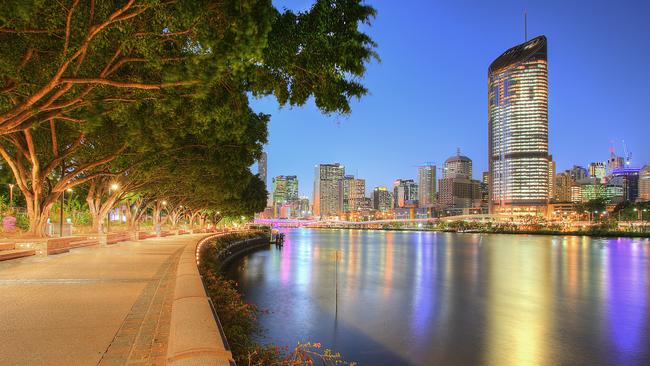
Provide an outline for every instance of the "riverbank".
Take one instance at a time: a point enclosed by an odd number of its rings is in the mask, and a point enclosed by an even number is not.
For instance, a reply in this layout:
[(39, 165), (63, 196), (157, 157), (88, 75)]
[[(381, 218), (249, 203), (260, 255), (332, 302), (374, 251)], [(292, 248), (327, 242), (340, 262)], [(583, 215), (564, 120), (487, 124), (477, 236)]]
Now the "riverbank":
[(433, 232), (464, 233), (496, 234), (519, 235), (563, 236), (582, 236), (608, 238), (620, 237), (631, 238), (650, 238), (650, 232), (640, 233), (621, 231), (569, 231), (547, 230), (497, 230), (475, 229), (462, 230), (448, 229), (439, 229), (423, 227), (421, 228), (365, 228), (356, 226), (342, 227), (331, 227), (327, 228), (319, 227), (311, 227), (307, 226), (306, 228), (324, 230), (368, 230), (387, 231), (416, 232), (420, 231)]
[(255, 305), (246, 303), (238, 289), (236, 282), (226, 279), (222, 274), (222, 270), (231, 262), (257, 249), (270, 245), (270, 239), (267, 232), (257, 231), (251, 231), (226, 234), (203, 243), (197, 250), (199, 271), (203, 279), (206, 291), (213, 304), (234, 359), (237, 364), (259, 366), (270, 365), (287, 366), (310, 365), (319, 360), (324, 365), (348, 365), (339, 355), (329, 350), (321, 350), (320, 343), (301, 343), (290, 351), (287, 347), (280, 347), (273, 345), (262, 345), (255, 341), (255, 337), (262, 335), (262, 329), (258, 323), (259, 310)]

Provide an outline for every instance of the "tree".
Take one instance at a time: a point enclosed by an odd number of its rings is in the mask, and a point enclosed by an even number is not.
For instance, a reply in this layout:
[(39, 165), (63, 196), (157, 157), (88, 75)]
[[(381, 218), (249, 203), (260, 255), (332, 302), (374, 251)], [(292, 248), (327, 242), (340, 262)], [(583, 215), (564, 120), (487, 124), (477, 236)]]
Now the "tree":
[(21, 130), (45, 121), (80, 121), (89, 106), (101, 105), (107, 110), (134, 107), (146, 100), (172, 101), (200, 95), (216, 87), (227, 93), (252, 92), (256, 95), (275, 95), (281, 104), (302, 105), (311, 95), (322, 111), (349, 113), (349, 98), (363, 96), (367, 90), (355, 80), (365, 72), (365, 63), (375, 55), (373, 41), (359, 29), (359, 23), (368, 23), (375, 11), (358, 0), (317, 0), (310, 11), (297, 13), (287, 10), (279, 13), (269, 0), (240, 0), (220, 1), (199, 0), (57, 1), (26, 0), (5, 3), (0, 18), (0, 42), (4, 50), (0, 57), (0, 135)]
[(49, 209), (65, 189), (87, 183), (95, 187), (88, 199), (96, 226), (104, 211), (126, 193), (125, 189), (102, 202), (99, 180), (122, 176), (134, 182), (135, 166), (145, 165), (151, 153), (170, 159), (175, 164), (161, 164), (143, 176), (153, 180), (152, 171), (171, 175), (199, 177), (195, 163), (200, 160), (214, 164), (208, 177), (216, 183), (217, 188), (205, 193), (204, 208), (223, 206), (224, 210), (243, 211), (258, 210), (265, 190), (253, 178), (248, 167), (259, 154), (266, 137), (267, 116), (255, 114), (249, 107), (249, 96), (275, 95), (280, 104), (302, 105), (311, 97), (323, 112), (350, 113), (350, 98), (363, 96), (368, 91), (356, 80), (365, 73), (365, 65), (375, 54), (373, 41), (358, 28), (361, 23), (368, 23), (375, 11), (358, 0), (319, 0), (306, 12), (277, 11), (268, 0), (244, 0), (219, 2), (195, 0), (97, 2), (74, 0), (59, 2), (28, 1), (7, 3), (0, 17), (0, 42), (7, 51), (0, 55), (0, 154), (10, 168), (26, 200), (33, 235), (42, 235)]

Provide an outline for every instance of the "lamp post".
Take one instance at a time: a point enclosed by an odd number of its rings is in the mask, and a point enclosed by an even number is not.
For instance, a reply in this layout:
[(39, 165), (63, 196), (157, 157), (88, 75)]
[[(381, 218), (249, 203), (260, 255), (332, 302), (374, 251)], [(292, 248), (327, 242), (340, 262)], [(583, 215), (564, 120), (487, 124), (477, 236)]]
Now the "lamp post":
[[(110, 231), (110, 211), (112, 210), (112, 206), (111, 206), (108, 211), (107, 216), (107, 226), (106, 233), (107, 235)], [(112, 183), (109, 188), (109, 201), (110, 199), (111, 192), (118, 189), (119, 187), (120, 186), (116, 183)]]
[(10, 184), (12, 183), (8, 184), (8, 185), (10, 192), (10, 206), (9, 204), (10, 210), (13, 208), (13, 190), (14, 184)]

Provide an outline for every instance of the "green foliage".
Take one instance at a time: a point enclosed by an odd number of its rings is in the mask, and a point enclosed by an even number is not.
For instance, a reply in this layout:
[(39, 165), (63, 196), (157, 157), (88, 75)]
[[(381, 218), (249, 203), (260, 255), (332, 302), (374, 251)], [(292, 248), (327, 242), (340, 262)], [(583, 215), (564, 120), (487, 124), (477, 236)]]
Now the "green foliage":
[(24, 231), (28, 231), (30, 228), (29, 217), (24, 213), (21, 212), (16, 214), (16, 226), (20, 229)]

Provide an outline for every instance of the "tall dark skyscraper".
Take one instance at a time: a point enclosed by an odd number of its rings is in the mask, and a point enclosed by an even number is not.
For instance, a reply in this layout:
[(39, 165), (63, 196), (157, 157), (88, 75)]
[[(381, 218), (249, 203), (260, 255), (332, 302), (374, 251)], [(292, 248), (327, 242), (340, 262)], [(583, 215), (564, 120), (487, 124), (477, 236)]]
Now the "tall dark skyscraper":
[(258, 174), (259, 178), (263, 181), (265, 186), (266, 186), (267, 182), (267, 154), (266, 152), (262, 152), (260, 158), (258, 162)]
[(523, 214), (544, 213), (548, 203), (549, 165), (548, 156), (548, 90), (547, 45), (546, 37), (540, 36), (507, 50), (490, 65), (488, 71), (488, 108), (490, 191), (490, 213)]

